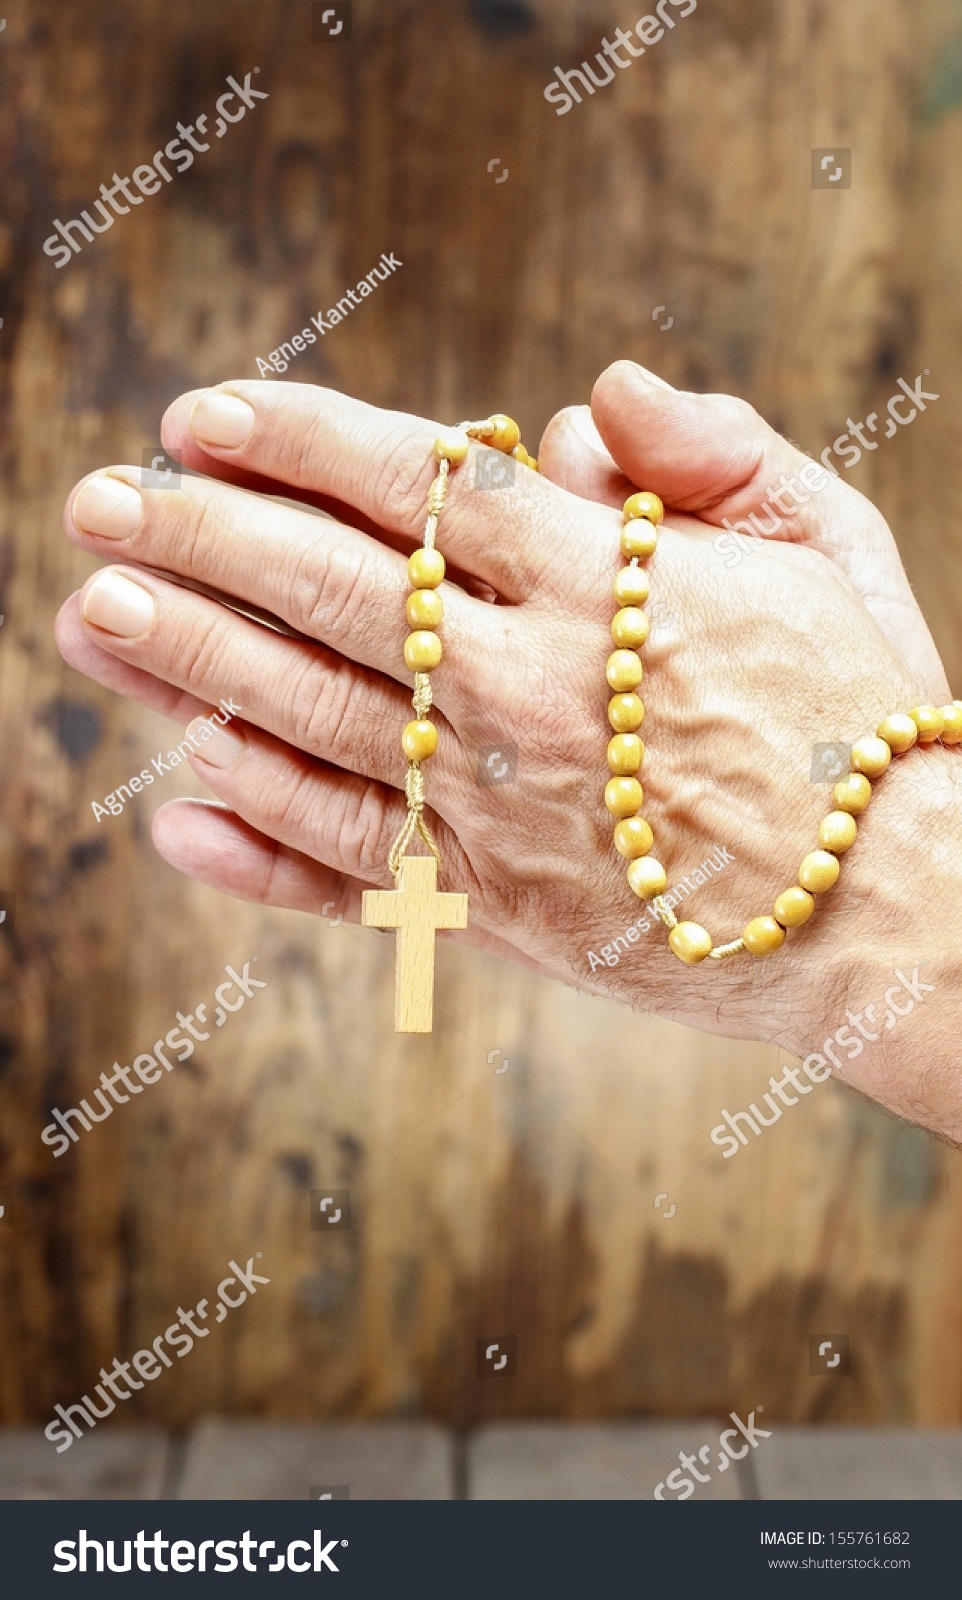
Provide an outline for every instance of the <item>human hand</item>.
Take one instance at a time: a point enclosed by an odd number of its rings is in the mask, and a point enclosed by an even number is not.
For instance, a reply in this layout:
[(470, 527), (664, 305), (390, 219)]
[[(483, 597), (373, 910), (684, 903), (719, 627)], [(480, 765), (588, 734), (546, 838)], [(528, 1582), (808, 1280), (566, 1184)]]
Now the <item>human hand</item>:
[[(171, 864), (231, 894), (314, 911), (330, 900), (356, 919), (363, 887), (387, 882), (386, 858), (403, 813), (400, 730), (410, 714), (410, 677), (403, 663), (405, 552), (421, 539), (436, 426), (306, 386), (242, 381), (175, 401), (163, 423), (164, 447), (210, 479), (185, 476), (178, 491), (141, 489), (138, 470), (111, 468), (112, 506), (83, 484), (68, 502), (67, 532), (92, 554), (139, 564), (96, 576), (62, 608), (57, 630), (64, 658), (99, 681), (187, 723), (224, 697), (239, 703), (242, 717), (190, 762), (223, 805), (176, 800), (155, 815), (154, 842)], [(595, 991), (720, 1032), (797, 1042), (820, 1023), (842, 952), (859, 940), (878, 893), (859, 839), (836, 888), (778, 956), (686, 969), (668, 951), (655, 919), (614, 967), (595, 965), (600, 951), (646, 910), (629, 890), (603, 805), (611, 584), (619, 565), (620, 515), (523, 470), (509, 491), (477, 491), (471, 459), (453, 473), (439, 539), (456, 582), (445, 584), (444, 659), (433, 676), (440, 744), (426, 771), (447, 888), (466, 888), (472, 901), (468, 939)], [(671, 884), (691, 873), (720, 846), (736, 859), (685, 905), (723, 943), (789, 885), (828, 804), (828, 788), (810, 783), (811, 745), (870, 732), (885, 713), (930, 698), (937, 668), (901, 659), (846, 576), (820, 549), (771, 541), (729, 572), (714, 548), (713, 510), (676, 513), (667, 472), (647, 480), (671, 508), (650, 566), (654, 598), (670, 618), (646, 648), (645, 809)], [(304, 638), (283, 637), (164, 577), (165, 572), (215, 588), (283, 619)], [(518, 747), (517, 782), (479, 785), (480, 747)], [(335, 509), (332, 519), (252, 496), (242, 485), (284, 484)], [(872, 809), (898, 834), (885, 791), (905, 791), (893, 772)], [(948, 752), (916, 752), (908, 760), (940, 774)], [(238, 421), (248, 430), (239, 443), (227, 443)], [(892, 871), (892, 898), (909, 892)]]

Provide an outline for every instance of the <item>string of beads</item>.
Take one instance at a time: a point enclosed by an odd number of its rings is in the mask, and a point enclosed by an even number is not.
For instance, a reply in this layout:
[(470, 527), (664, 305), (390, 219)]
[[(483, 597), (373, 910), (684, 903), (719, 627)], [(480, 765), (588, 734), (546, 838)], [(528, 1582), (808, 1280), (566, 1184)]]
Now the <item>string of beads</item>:
[(437, 630), (443, 619), (443, 600), (438, 591), (445, 575), (445, 559), (435, 545), (438, 522), (444, 506), (450, 470), (466, 459), (472, 438), (510, 457), (517, 463), (537, 471), (539, 465), (522, 444), (517, 423), (500, 413), (481, 421), (460, 423), (457, 428), (443, 428), (434, 440), (433, 454), (438, 468), (427, 495), (427, 515), (421, 547), (412, 552), (407, 564), (411, 589), (405, 607), (410, 632), (404, 644), (404, 662), (414, 675), (412, 704), (416, 717), (406, 724), (401, 735), (402, 750), (408, 761), (405, 783), (406, 818), (389, 854), (389, 867), (395, 879), (408, 846), (417, 832), (440, 865), (440, 852), (424, 816), (426, 800), (425, 779), (420, 765), (436, 752), (439, 732), (429, 715), (433, 702), (430, 674), (442, 660), (443, 646)]
[(665, 508), (657, 495), (643, 490), (625, 501), (620, 549), (628, 562), (616, 574), (612, 591), (618, 606), (610, 628), (615, 648), (606, 661), (606, 678), (611, 691), (607, 717), (613, 732), (607, 751), (610, 776), (605, 789), (605, 806), (615, 820), (614, 848), (628, 860), (627, 881), (636, 895), (649, 902), (669, 932), (669, 947), (684, 963), (693, 965), (707, 958), (718, 962), (746, 951), (762, 957), (782, 947), (788, 930), (803, 926), (814, 913), (817, 897), (831, 889), (840, 876), (840, 857), (855, 843), (858, 817), (866, 810), (872, 795), (872, 784), (887, 770), (893, 757), (939, 740), (947, 746), (962, 743), (962, 699), (940, 708), (925, 703), (906, 713), (896, 712), (884, 718), (874, 734), (859, 738), (851, 748), (850, 772), (833, 786), (833, 807), (818, 827), (818, 847), (802, 858), (796, 882), (777, 896), (771, 913), (751, 918), (737, 938), (714, 948), (709, 932), (695, 921), (679, 921), (665, 899), (667, 871), (650, 853), (655, 836), (641, 813), (644, 791), (637, 777), (646, 749), (638, 733), (646, 712), (638, 692), (644, 672), (638, 650), (649, 638), (649, 618), (641, 608), (650, 596), (649, 576), (640, 564), (654, 553)]

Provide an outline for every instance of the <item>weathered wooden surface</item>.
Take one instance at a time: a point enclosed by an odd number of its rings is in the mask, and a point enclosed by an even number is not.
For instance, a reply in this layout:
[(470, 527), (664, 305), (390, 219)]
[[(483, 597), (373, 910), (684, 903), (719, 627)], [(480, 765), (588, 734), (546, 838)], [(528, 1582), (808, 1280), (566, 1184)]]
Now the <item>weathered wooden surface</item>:
[(757, 1451), (755, 1465), (761, 1498), (768, 1500), (962, 1500), (962, 1436), (958, 1431), (928, 1430), (916, 1433), (884, 1429), (809, 1429), (781, 1429)]
[(453, 1498), (453, 1439), (437, 1425), (410, 1423), (341, 1424), (322, 1428), (284, 1424), (210, 1420), (200, 1424), (188, 1438), (177, 1499), (274, 1499), (318, 1498), (442, 1500)]
[(166, 1494), (173, 1476), (175, 1457), (170, 1442), (158, 1428), (120, 1428), (101, 1430), (82, 1441), (82, 1448), (73, 1448), (58, 1455), (39, 1429), (0, 1429), (0, 1500), (153, 1500)]
[[(655, 1490), (679, 1465), (679, 1451), (694, 1454), (719, 1437), (719, 1424), (711, 1419), (680, 1424), (585, 1424), (574, 1426), (560, 1422), (495, 1425), (481, 1430), (469, 1441), (467, 1498), (477, 1500), (651, 1500)], [(698, 1467), (710, 1482), (694, 1485), (698, 1499), (729, 1500), (743, 1498), (743, 1488), (737, 1461), (722, 1472), (714, 1471), (720, 1453), (716, 1445)]]
[[(618, 1011), (451, 946), (439, 950), (437, 1031), (423, 1040), (391, 1034), (392, 942), (373, 933), (229, 903), (160, 864), (148, 841), (151, 812), (193, 783), (177, 772), (98, 825), (90, 809), (180, 733), (61, 666), (50, 639), (56, 605), (92, 568), (60, 535), (60, 505), (73, 480), (99, 462), (143, 460), (168, 399), (183, 388), (244, 374), (388, 250), (405, 262), (375, 296), (285, 374), (450, 419), (507, 406), (532, 442), (555, 407), (582, 398), (607, 360), (628, 353), (682, 384), (743, 391), (801, 444), (818, 451), (928, 366), (941, 399), (850, 474), (890, 515), (958, 687), (962, 680), (959, 409), (962, 127), (950, 62), (959, 23), (938, 0), (705, 4), (595, 98), (557, 119), (540, 93), (552, 73), (595, 50), (612, 17), (601, 4), (535, 5), (530, 31), (496, 38), (491, 8), (357, 3), (352, 45), (310, 45), (308, 5), (172, 0), (74, 7), (38, 0), (1, 35), (0, 149), (7, 164), (0, 240), (5, 498), (0, 588), (1, 888), (17, 892), (15, 919), (0, 932), (0, 1183), (16, 1189), (16, 1226), (0, 1229), (0, 1408), (8, 1421), (45, 1420), (89, 1389), (100, 1367), (143, 1347), (259, 1249), (269, 1284), (124, 1408), (124, 1417), (182, 1426), (210, 1411), (303, 1420), (416, 1412), (461, 1422), (500, 1416), (742, 1415), (763, 1402), (773, 1420), (950, 1423), (962, 1417), (962, 1188), (956, 1156), (827, 1085), (728, 1163), (707, 1139), (722, 1107), (745, 1107), (776, 1068), (775, 1054)], [(267, 986), (186, 1064), (55, 1160), (37, 1136), (50, 1117), (212, 995), (225, 965), (257, 955)], [(132, 170), (255, 65), (271, 98), (59, 274), (40, 250), (54, 217), (75, 217), (112, 173)], [(854, 148), (852, 190), (812, 192), (809, 149), (837, 141)], [(351, 1227), (311, 1230), (309, 1193), (325, 1186), (351, 1192)], [(809, 1335), (845, 1333), (851, 1342), (849, 1375), (810, 1373)], [(478, 1376), (478, 1341), (516, 1338), (516, 1371)]]

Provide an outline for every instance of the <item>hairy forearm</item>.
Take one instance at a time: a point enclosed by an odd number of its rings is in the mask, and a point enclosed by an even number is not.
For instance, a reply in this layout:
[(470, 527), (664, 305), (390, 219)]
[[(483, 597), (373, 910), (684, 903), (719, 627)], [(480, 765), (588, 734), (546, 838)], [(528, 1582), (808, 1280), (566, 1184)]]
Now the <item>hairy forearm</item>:
[(813, 967), (813, 1020), (807, 1019), (791, 1047), (805, 1057), (814, 1051), (826, 1057), (835, 1076), (900, 1116), (962, 1145), (962, 1065), (959, 1010), (962, 993), (962, 750), (918, 749), (896, 762), (875, 788), (872, 804), (860, 820), (859, 837), (847, 859), (844, 880), (832, 894), (819, 951), (823, 970)]

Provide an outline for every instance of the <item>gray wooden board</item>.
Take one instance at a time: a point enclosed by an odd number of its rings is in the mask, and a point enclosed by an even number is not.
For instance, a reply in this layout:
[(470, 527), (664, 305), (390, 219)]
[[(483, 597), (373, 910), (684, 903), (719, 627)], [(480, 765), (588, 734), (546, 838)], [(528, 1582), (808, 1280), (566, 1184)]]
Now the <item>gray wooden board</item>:
[(76, 1441), (70, 1449), (59, 1454), (40, 1429), (0, 1429), (0, 1500), (82, 1499), (87, 1500), (155, 1500), (162, 1494), (170, 1447), (165, 1435), (158, 1429), (116, 1427), (99, 1429)]
[(327, 1490), (334, 1498), (420, 1500), (451, 1499), (453, 1487), (451, 1438), (445, 1429), (425, 1423), (360, 1423), (317, 1426), (214, 1419), (206, 1419), (197, 1426), (188, 1438), (183, 1472), (176, 1498), (185, 1500), (232, 1499), (306, 1499), (312, 1489)]
[(761, 1498), (768, 1500), (941, 1500), (962, 1498), (962, 1431), (849, 1428), (782, 1428), (775, 1425), (772, 1438), (761, 1443), (755, 1454), (755, 1467)]
[[(691, 1499), (741, 1499), (740, 1477), (734, 1465), (718, 1472), (718, 1437), (723, 1425), (718, 1419), (664, 1424), (535, 1422), (483, 1427), (468, 1443), (469, 1498), (477, 1500), (627, 1500), (652, 1498), (655, 1487), (679, 1466), (678, 1451), (697, 1454), (705, 1444), (711, 1447), (698, 1470), (711, 1473), (710, 1483), (697, 1483)], [(666, 1500), (679, 1497), (666, 1489)]]

